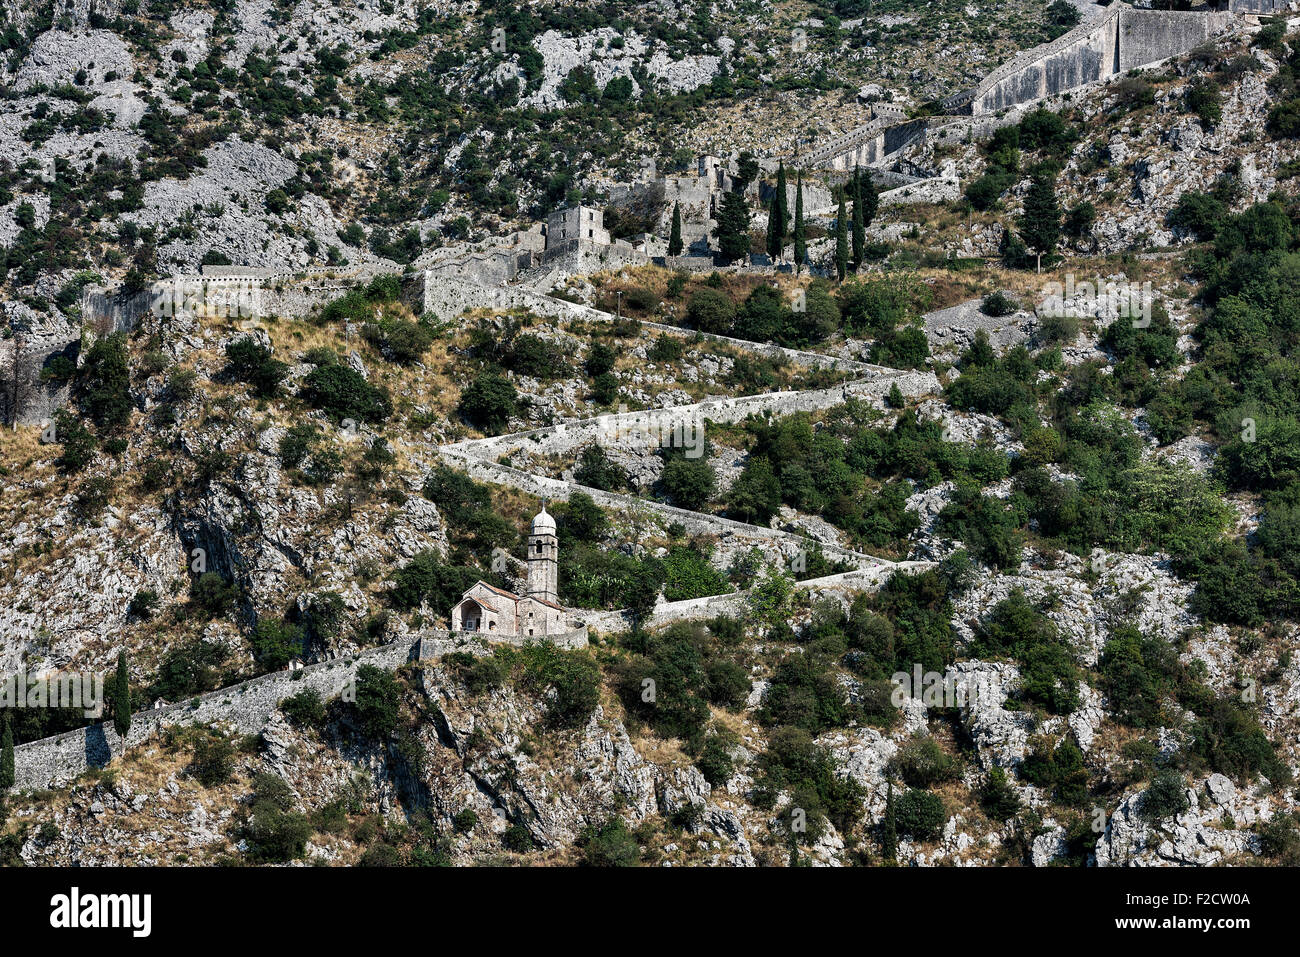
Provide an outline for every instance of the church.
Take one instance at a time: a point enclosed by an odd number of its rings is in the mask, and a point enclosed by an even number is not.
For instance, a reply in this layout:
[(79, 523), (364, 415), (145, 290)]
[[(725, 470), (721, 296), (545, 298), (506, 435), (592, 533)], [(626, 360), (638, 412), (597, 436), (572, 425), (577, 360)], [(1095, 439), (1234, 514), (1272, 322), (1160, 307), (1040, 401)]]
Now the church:
[(544, 508), (533, 519), (528, 540), (526, 593), (523, 597), (480, 580), (467, 590), (451, 612), (451, 631), (456, 632), (471, 632), (508, 639), (521, 639), (559, 635), (572, 629), (566, 609), (558, 603), (558, 539), (555, 519)]

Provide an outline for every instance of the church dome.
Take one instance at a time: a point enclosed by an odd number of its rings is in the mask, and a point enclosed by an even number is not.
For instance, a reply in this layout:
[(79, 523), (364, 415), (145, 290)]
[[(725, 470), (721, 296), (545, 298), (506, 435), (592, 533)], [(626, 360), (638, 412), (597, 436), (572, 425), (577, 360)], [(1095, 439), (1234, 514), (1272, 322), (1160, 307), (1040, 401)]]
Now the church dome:
[(555, 534), (557, 530), (556, 522), (553, 516), (550, 515), (543, 505), (543, 509), (532, 519), (532, 534)]

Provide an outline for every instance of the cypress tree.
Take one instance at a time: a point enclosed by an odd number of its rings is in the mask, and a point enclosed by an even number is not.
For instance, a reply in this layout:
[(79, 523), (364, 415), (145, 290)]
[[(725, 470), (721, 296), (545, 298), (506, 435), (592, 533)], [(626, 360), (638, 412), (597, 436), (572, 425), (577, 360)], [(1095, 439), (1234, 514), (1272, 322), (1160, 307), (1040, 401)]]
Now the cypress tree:
[(797, 276), (807, 257), (803, 208), (802, 185), (802, 175), (801, 170), (797, 176), (797, 184), (794, 219), (794, 256)]
[(872, 179), (869, 169), (860, 184), (860, 194), (862, 198), (863, 211), (862, 218), (864, 230), (870, 226), (878, 212), (879, 202), (879, 192)]
[(128, 673), (125, 651), (120, 651), (117, 663), (117, 668), (112, 691), (113, 719), (114, 728), (120, 738), (125, 739), (131, 723), (131, 710)]
[(836, 224), (835, 243), (835, 264), (837, 277), (841, 282), (846, 278), (848, 261), (847, 217), (846, 212), (844, 191), (842, 187), (839, 192), (839, 200)]
[(15, 778), (14, 743), (10, 717), (6, 714), (4, 719), (3, 738), (0, 748), (0, 793), (13, 786)]
[(765, 248), (770, 258), (775, 261), (779, 255), (780, 247), (779, 226), (778, 222), (779, 212), (777, 199), (775, 194), (768, 205), (768, 222), (765, 241)]
[(720, 254), (727, 264), (747, 256), (750, 251), (749, 220), (749, 213), (743, 194), (737, 191), (725, 193), (718, 217), (718, 224), (716, 230)]
[(672, 217), (670, 235), (666, 252), (670, 256), (680, 256), (683, 249), (683, 243), (681, 233), (680, 203), (675, 201)]
[(882, 855), (887, 862), (896, 862), (897, 852), (897, 826), (893, 795), (892, 781), (887, 783), (887, 797), (884, 818), (882, 824)]
[(783, 161), (778, 170), (776, 188), (769, 206), (768, 226), (766, 247), (769, 255), (774, 261), (779, 260), (783, 255), (786, 239), (789, 234), (789, 214), (786, 195), (787, 183)]
[(787, 188), (788, 186), (786, 174), (782, 160), (779, 164), (777, 179), (776, 194), (778, 213), (778, 233), (779, 245), (776, 258), (780, 258), (783, 253), (785, 243), (790, 231), (789, 224), (790, 216), (788, 206)]
[(1023, 214), (1020, 219), (1020, 233), (1025, 242), (1036, 255), (1036, 270), (1041, 273), (1041, 259), (1044, 254), (1051, 254), (1060, 238), (1061, 228), (1061, 211), (1057, 200), (1054, 176), (1041, 170), (1033, 176), (1031, 188), (1026, 196)]
[(852, 263), (855, 270), (859, 267), (863, 259), (865, 244), (865, 229), (861, 175), (860, 169), (855, 166), (853, 185), (852, 237)]

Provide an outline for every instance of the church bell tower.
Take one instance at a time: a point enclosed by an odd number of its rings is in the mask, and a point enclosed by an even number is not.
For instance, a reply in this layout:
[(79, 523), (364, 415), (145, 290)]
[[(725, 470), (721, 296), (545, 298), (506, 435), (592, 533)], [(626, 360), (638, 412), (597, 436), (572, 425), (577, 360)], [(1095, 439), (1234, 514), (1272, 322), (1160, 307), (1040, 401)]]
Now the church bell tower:
[(528, 542), (527, 571), (527, 596), (558, 604), (558, 539), (555, 519), (544, 508), (534, 517)]

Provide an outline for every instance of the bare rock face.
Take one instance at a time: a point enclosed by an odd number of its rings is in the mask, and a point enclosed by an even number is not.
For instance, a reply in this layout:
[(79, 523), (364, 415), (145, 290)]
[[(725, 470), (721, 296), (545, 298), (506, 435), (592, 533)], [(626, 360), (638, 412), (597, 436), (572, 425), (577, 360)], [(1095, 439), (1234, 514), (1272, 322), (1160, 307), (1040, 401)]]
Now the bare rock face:
[(1273, 814), (1268, 798), (1257, 799), (1240, 791), (1224, 775), (1214, 774), (1198, 786), (1187, 789), (1188, 810), (1179, 815), (1155, 822), (1148, 821), (1140, 813), (1143, 791), (1128, 794), (1111, 815), (1104, 832), (1096, 847), (1097, 866), (1208, 866), (1227, 862), (1243, 854), (1258, 854), (1259, 838), (1249, 828)]
[(62, 32), (53, 30), (40, 34), (33, 43), (30, 54), (15, 78), (15, 89), (24, 90), (37, 86), (53, 87), (73, 84), (80, 72), (83, 85), (95, 86), (105, 82), (112, 75), (126, 79), (134, 73), (134, 61), (124, 40), (115, 33), (105, 30), (92, 30), (81, 32)]

